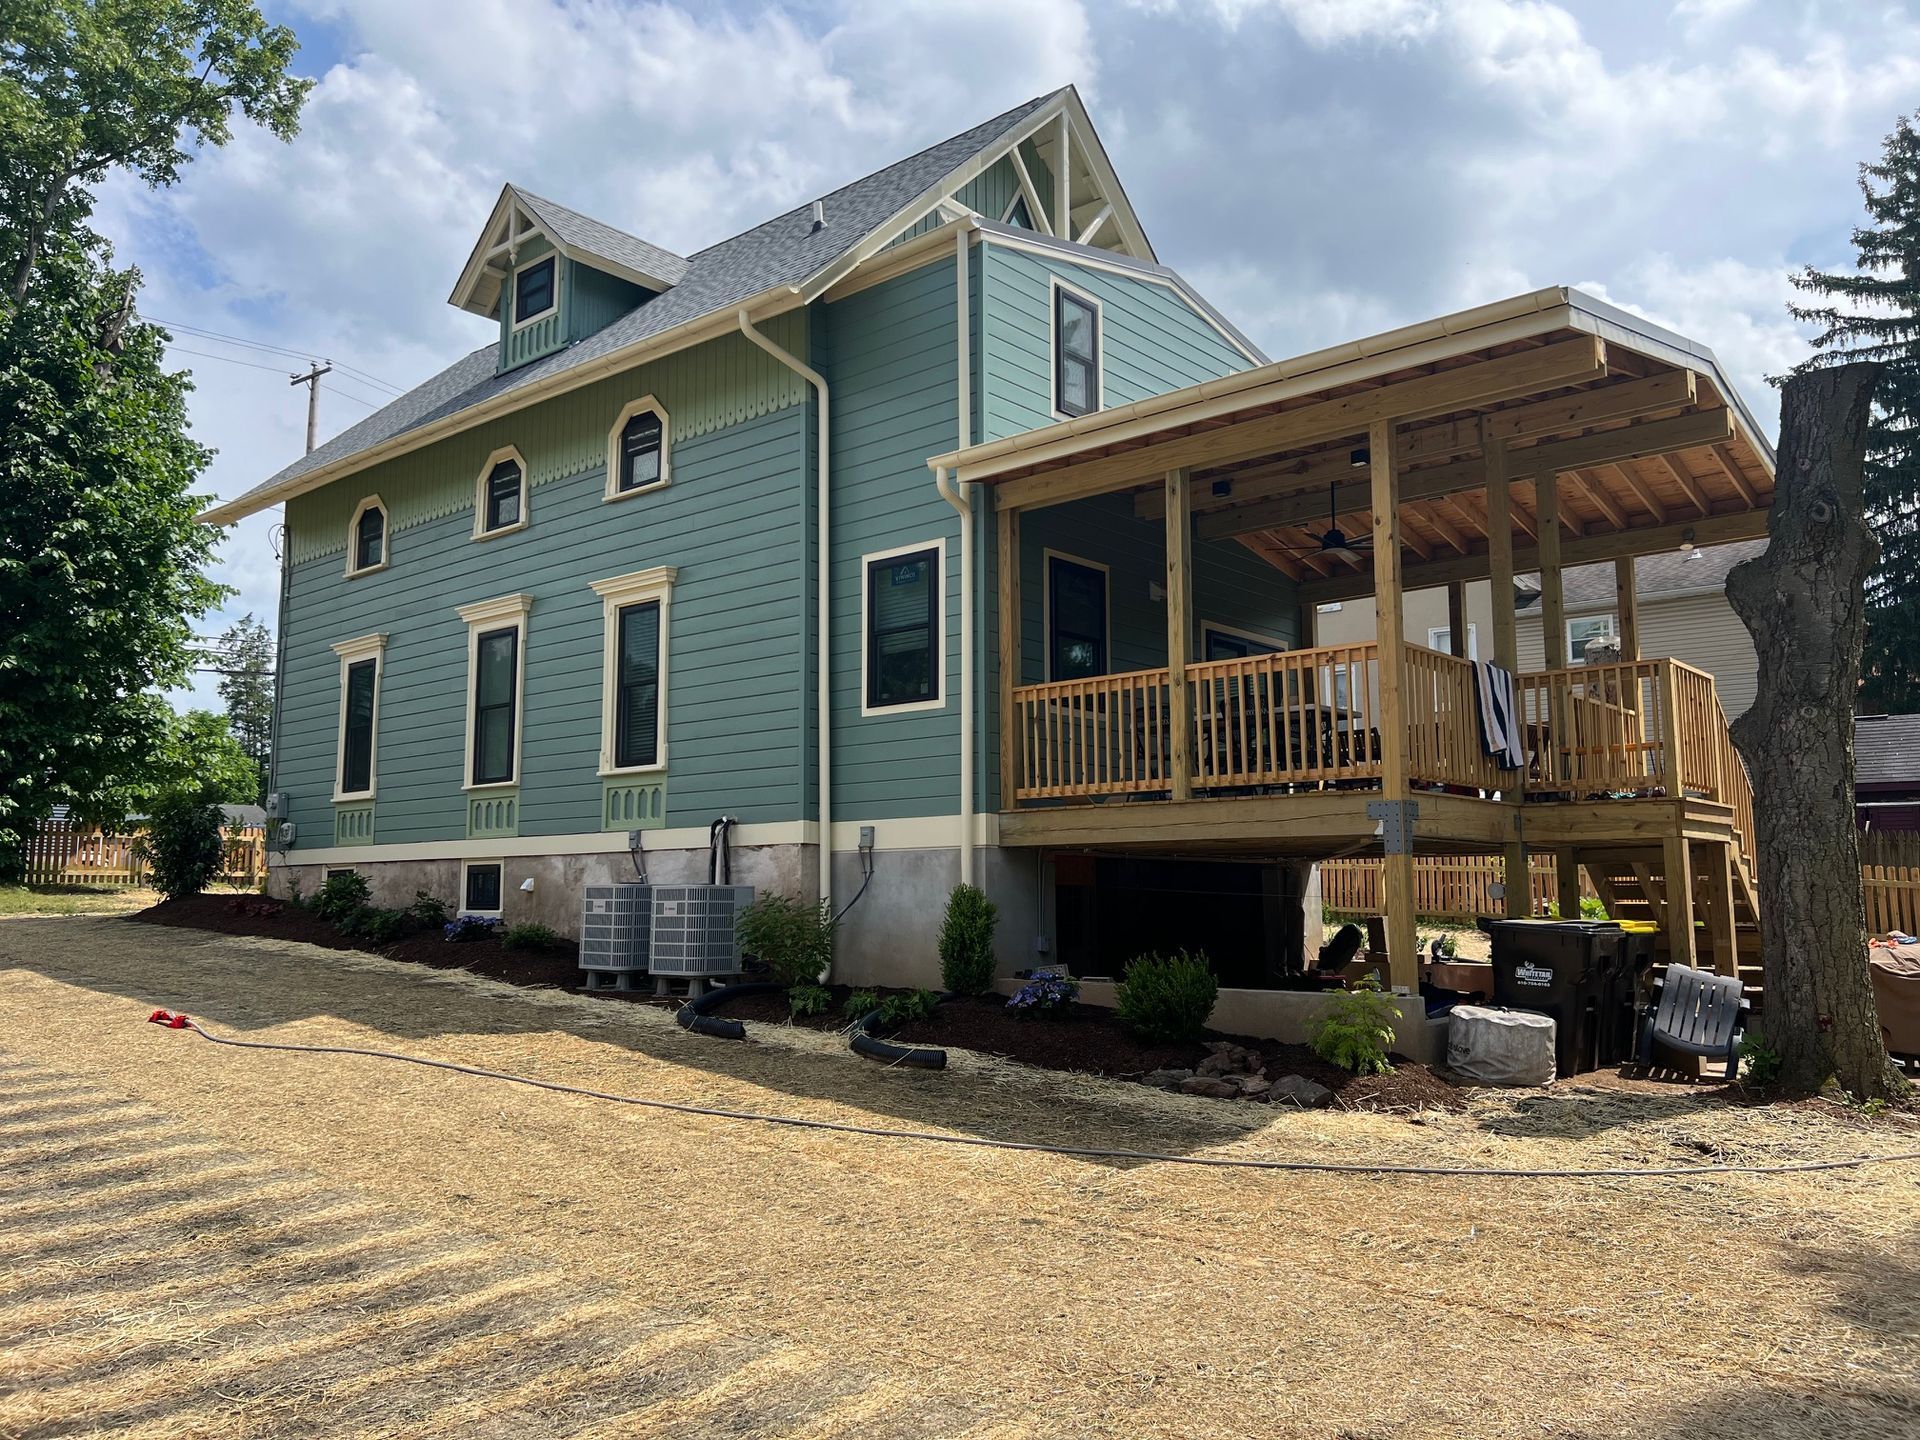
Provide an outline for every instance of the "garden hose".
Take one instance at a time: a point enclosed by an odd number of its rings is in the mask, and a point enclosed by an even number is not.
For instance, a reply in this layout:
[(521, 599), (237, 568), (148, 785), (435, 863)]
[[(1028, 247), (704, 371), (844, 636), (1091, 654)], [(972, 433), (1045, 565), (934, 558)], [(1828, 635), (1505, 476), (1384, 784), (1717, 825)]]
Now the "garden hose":
[(1692, 1179), (1704, 1176), (1798, 1174), (1852, 1169), (1920, 1160), (1920, 1150), (1828, 1160), (1758, 1164), (1715, 1164), (1641, 1168), (1547, 1169), (1485, 1168), (1312, 1161), (1185, 1155), (1116, 1148), (1063, 1145), (880, 1127), (622, 1095), (448, 1061), (371, 1048), (241, 1040), (212, 1033), (188, 1017), (157, 1009), (148, 1019), (171, 1029), (189, 1029), (210, 1043), (234, 1048), (387, 1060), (586, 1098), (681, 1114), (875, 1138), (1053, 1155), (1081, 1159), (1161, 1163), (1220, 1169), (1478, 1179)]

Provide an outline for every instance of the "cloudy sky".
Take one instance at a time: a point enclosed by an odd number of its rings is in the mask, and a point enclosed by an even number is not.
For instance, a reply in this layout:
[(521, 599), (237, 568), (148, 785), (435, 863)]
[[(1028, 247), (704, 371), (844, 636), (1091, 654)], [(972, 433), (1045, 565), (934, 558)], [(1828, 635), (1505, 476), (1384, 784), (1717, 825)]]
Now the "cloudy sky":
[[(266, 0), (304, 41), (298, 68), (319, 80), (292, 146), (244, 132), (164, 195), (116, 185), (104, 196), (100, 222), (145, 273), (148, 316), (354, 366), (323, 382), (322, 438), (491, 337), (487, 323), (444, 302), (501, 182), (512, 179), (678, 252), (694, 250), (1065, 82), (1077, 84), (1156, 249), (1277, 358), (1553, 283), (1577, 284), (1712, 345), (1769, 427), (1777, 406), (1763, 379), (1804, 354), (1804, 335), (1784, 314), (1789, 269), (1845, 264), (1859, 208), (1854, 169), (1920, 94), (1920, 12), (1894, 0), (1139, 0), (799, 0), (785, 5), (639, 4), (599, 0)], [(264, 478), (301, 453), (305, 397), (286, 383), (300, 357), (179, 331), (174, 355), (195, 373), (194, 428), (218, 452), (207, 487), (228, 497)], [(239, 594), (208, 631), (246, 610), (271, 617), (277, 580), (267, 516), (230, 534), (219, 573)]]

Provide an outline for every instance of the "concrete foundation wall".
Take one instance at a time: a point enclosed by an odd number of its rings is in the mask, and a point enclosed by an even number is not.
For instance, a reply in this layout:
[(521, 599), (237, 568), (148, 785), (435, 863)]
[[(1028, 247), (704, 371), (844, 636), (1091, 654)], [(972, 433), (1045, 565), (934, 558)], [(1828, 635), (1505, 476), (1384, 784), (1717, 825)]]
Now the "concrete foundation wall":
[[(836, 977), (844, 983), (939, 988), (942, 979), (937, 942), (947, 900), (961, 873), (957, 848), (876, 851), (871, 882), (845, 915), (836, 940)], [(1008, 975), (1035, 962), (1034, 943), (1039, 931), (1037, 857), (1031, 852), (981, 846), (975, 851), (976, 882), (998, 909), (996, 948), (1000, 974)], [(838, 852), (833, 859), (836, 902), (845, 908), (862, 885), (859, 853)]]

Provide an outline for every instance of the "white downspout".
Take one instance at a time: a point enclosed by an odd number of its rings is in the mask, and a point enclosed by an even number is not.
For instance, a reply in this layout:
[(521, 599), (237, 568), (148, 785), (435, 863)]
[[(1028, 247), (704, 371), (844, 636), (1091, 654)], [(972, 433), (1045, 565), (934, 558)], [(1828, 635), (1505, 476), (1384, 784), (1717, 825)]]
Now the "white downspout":
[[(961, 884), (974, 883), (974, 634), (974, 512), (969, 498), (960, 491), (945, 467), (935, 467), (936, 489), (960, 516), (960, 654), (959, 815), (961, 830), (959, 848)], [(971, 445), (969, 226), (964, 224), (955, 230), (957, 349), (958, 449)]]
[(814, 386), (818, 401), (817, 468), (817, 682), (818, 884), (821, 899), (828, 912), (832, 913), (833, 892), (832, 872), (831, 671), (831, 586), (830, 517), (831, 513), (829, 389), (825, 377), (755, 330), (745, 307), (737, 311), (739, 330), (747, 339)]

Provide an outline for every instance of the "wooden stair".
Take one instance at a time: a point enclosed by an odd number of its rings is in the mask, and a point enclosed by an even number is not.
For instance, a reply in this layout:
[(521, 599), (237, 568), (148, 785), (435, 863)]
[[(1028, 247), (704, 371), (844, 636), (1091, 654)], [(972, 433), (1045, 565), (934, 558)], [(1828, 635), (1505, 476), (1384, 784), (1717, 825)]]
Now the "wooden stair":
[[(1695, 841), (1690, 843), (1696, 953), (1699, 966), (1725, 974), (1738, 974), (1750, 993), (1758, 995), (1761, 985), (1759, 914), (1752, 878), (1738, 850), (1723, 843)], [(1669, 892), (1666, 854), (1660, 846), (1647, 848), (1580, 852), (1579, 858), (1609, 915), (1616, 919), (1651, 922), (1660, 928), (1659, 950), (1663, 961), (1668, 957), (1667, 899)], [(1724, 864), (1730, 876), (1731, 923), (1715, 914), (1715, 869)]]

